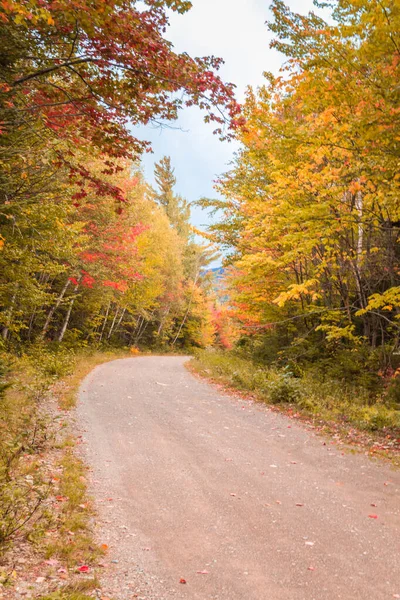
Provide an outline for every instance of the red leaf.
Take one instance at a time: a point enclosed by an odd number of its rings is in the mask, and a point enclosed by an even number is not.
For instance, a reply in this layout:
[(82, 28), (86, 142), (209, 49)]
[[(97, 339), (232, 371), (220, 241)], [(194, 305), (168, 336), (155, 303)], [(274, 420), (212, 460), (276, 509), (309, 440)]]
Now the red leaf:
[(78, 571), (84, 573), (89, 572), (89, 567), (87, 565), (83, 565), (79, 567), (78, 566)]
[(378, 515), (374, 514), (369, 514), (369, 516), (368, 514), (369, 518), (376, 519), (378, 519)]
[(179, 581), (180, 584), (185, 584), (187, 583), (185, 579), (181, 577)]

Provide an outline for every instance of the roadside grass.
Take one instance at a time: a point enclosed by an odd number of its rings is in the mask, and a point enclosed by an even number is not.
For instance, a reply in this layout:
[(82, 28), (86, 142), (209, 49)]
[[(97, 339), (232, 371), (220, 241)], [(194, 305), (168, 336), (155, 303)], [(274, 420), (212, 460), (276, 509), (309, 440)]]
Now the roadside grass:
[(400, 411), (386, 405), (379, 398), (371, 404), (371, 397), (367, 390), (350, 386), (338, 381), (322, 381), (309, 374), (305, 374), (302, 378), (294, 377), (288, 370), (262, 366), (232, 352), (198, 350), (189, 365), (191, 369), (200, 375), (236, 390), (251, 394), (255, 399), (273, 405), (279, 409), (307, 417), (326, 425), (325, 430), (332, 429), (336, 432), (342, 428), (344, 433), (351, 431), (355, 439), (357, 436), (355, 430), (368, 437), (376, 447), (375, 453), (384, 452), (399, 449), (400, 427)]
[(60, 590), (51, 593), (45, 596), (40, 597), (39, 600), (93, 600), (93, 596), (89, 596), (83, 592), (87, 591), (91, 591), (98, 588), (100, 583), (95, 579), (90, 579), (83, 582), (65, 586), (64, 590)]
[(63, 454), (59, 464), (62, 470), (62, 474), (57, 496), (60, 506), (56, 521), (57, 533), (53, 540), (45, 544), (44, 551), (47, 559), (57, 557), (66, 565), (71, 568), (78, 564), (92, 564), (105, 552), (94, 543), (91, 528), (91, 519), (93, 512), (91, 501), (87, 494), (86, 475), (86, 469), (83, 463), (73, 454), (73, 450), (68, 449)]
[[(69, 431), (67, 411), (75, 406), (79, 386), (83, 378), (97, 365), (130, 355), (122, 351), (74, 351), (42, 346), (32, 347), (22, 356), (0, 353), (0, 362), (6, 366), (4, 375), (0, 379), (12, 385), (1, 391), (0, 415), (0, 592), (7, 589), (9, 594), (18, 581), (23, 581), (24, 576), (29, 577), (29, 562), (33, 561), (32, 572), (41, 561), (50, 559), (65, 567), (69, 581), (60, 581), (57, 589), (43, 589), (43, 595), (34, 595), (42, 600), (87, 600), (87, 593), (100, 586), (95, 576), (78, 573), (79, 565), (95, 565), (106, 550), (95, 543), (92, 530), (93, 508), (87, 492), (86, 467), (74, 453), (76, 441)], [(18, 555), (22, 547), (27, 557), (23, 575), (14, 571), (13, 563)], [(26, 545), (30, 548), (26, 554)]]
[(89, 596), (84, 592), (91, 592), (94, 590), (99, 588), (99, 582), (97, 578), (89, 578), (84, 580), (65, 585), (63, 589), (56, 591), (41, 597), (37, 600), (93, 600), (93, 595)]

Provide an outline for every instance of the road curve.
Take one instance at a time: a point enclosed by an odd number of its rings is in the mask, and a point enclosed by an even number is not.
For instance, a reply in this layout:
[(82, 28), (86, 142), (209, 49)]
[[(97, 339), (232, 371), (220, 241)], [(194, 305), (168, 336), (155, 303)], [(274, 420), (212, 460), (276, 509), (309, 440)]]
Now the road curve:
[(96, 368), (82, 384), (77, 418), (82, 430), (84, 456), (92, 471), (92, 492), (97, 501), (99, 542), (109, 545), (109, 555), (104, 560), (104, 596), (113, 596), (119, 600), (145, 599), (236, 600), (378, 600), (400, 598), (400, 473), (360, 455), (352, 455), (290, 419), (270, 411), (267, 407), (225, 394), (193, 377), (184, 367), (185, 357), (151, 357), (117, 360)]

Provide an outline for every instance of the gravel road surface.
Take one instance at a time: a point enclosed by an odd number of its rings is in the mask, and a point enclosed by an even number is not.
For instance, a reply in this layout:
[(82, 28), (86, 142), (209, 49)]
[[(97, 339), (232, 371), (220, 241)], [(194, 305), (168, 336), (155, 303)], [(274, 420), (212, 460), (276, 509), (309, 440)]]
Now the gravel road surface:
[(373, 600), (400, 598), (400, 473), (361, 454), (353, 455), (285, 416), (274, 413), (265, 406), (219, 392), (217, 388), (195, 378), (184, 368), (185, 357), (151, 357), (117, 360), (96, 368), (82, 384), (78, 413), (85, 459), (91, 468), (91, 484), (98, 511), (97, 533), (99, 542), (109, 545), (109, 554), (104, 560), (103, 596), (123, 600), (143, 599), (238, 600)]

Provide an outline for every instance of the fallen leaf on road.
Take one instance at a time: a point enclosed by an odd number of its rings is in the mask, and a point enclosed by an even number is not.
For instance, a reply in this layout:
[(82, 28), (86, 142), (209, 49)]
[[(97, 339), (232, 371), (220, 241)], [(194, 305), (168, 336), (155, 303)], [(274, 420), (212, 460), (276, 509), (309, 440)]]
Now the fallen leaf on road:
[(369, 514), (368, 517), (374, 519), (378, 519), (378, 515), (374, 514)]
[(78, 571), (84, 573), (89, 572), (89, 566), (85, 565), (81, 565), (83, 566), (78, 567)]
[(185, 579), (181, 577), (179, 581), (180, 584), (185, 584), (187, 583)]
[(105, 544), (101, 544), (101, 546), (100, 546), (103, 551), (107, 551), (108, 549), (108, 545), (104, 543)]

